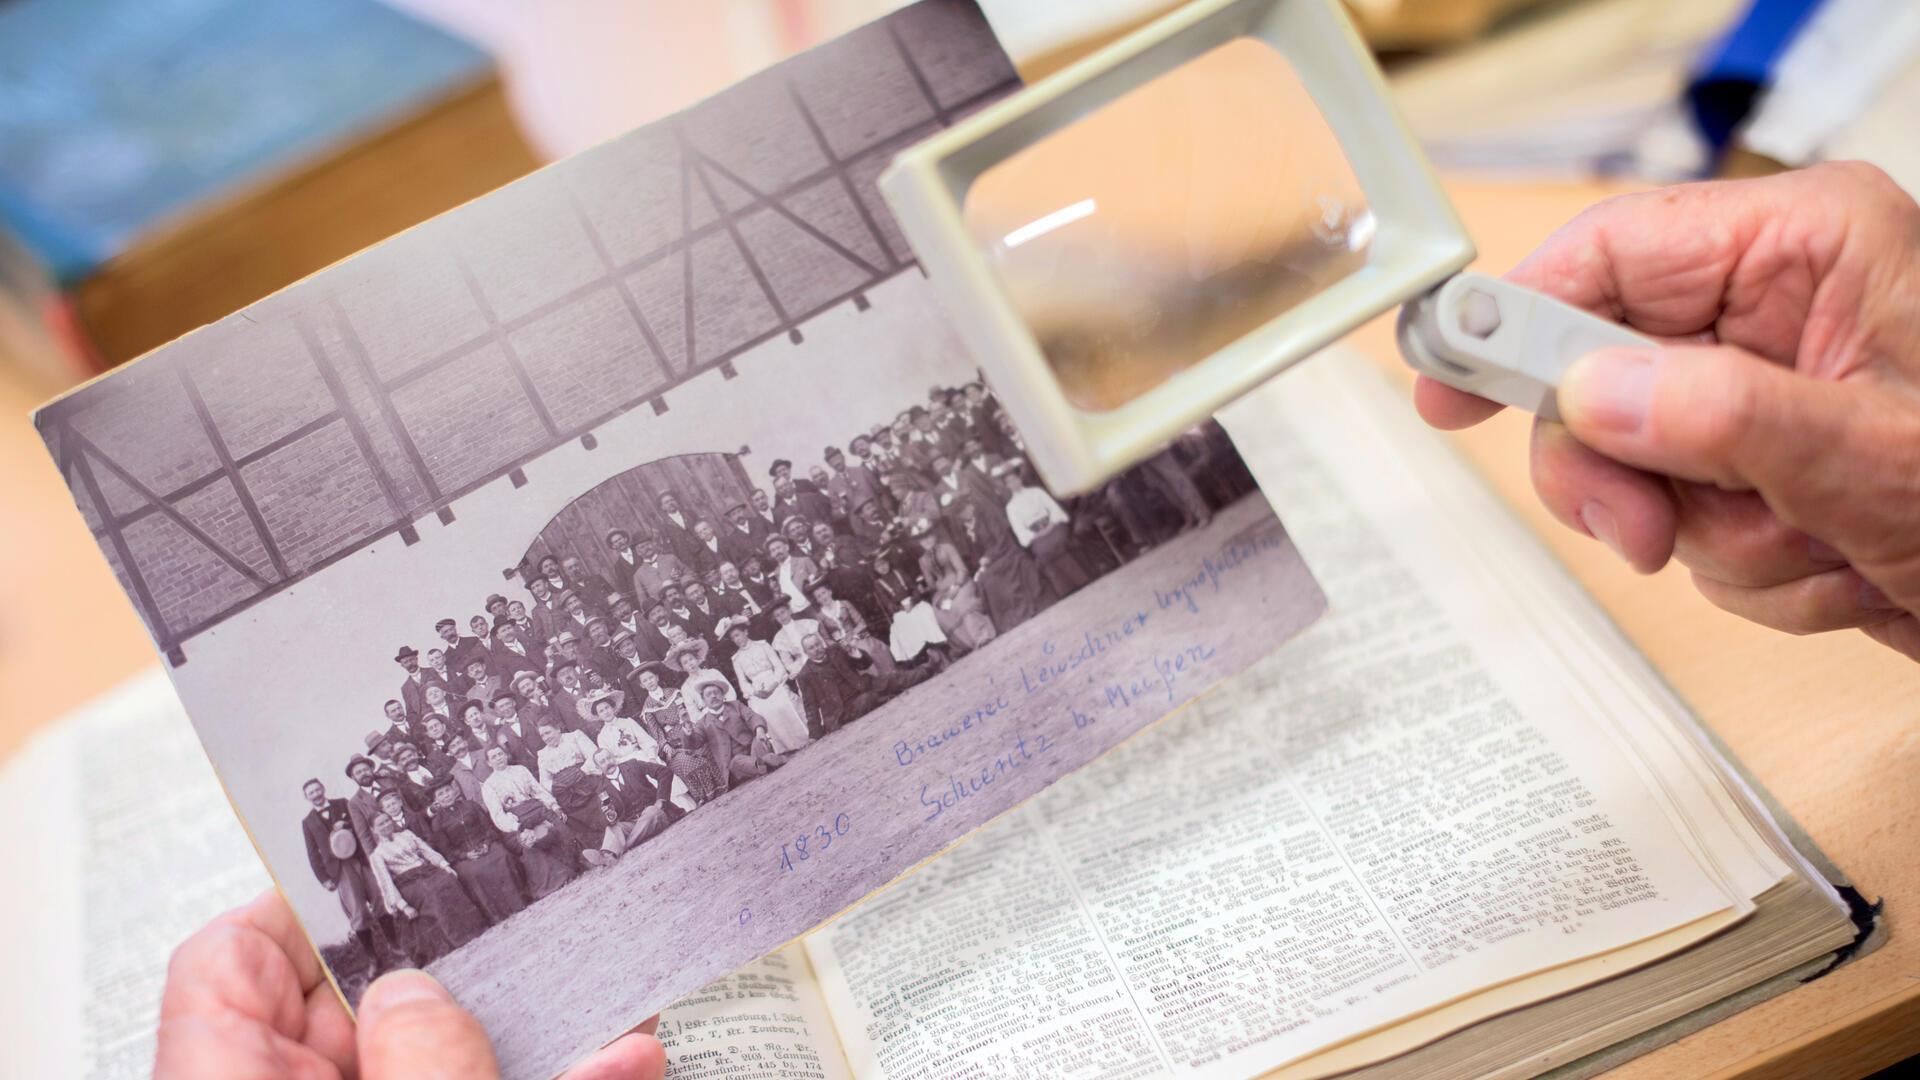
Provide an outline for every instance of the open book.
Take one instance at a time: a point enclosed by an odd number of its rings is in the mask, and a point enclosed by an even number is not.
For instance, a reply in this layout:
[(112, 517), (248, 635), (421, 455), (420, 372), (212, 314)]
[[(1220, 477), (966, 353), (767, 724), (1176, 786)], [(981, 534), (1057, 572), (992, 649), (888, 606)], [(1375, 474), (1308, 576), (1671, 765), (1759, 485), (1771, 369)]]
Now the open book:
[(1827, 967), (1865, 929), (1643, 659), (1381, 376), (1339, 349), (1235, 406), (1221, 418), (1330, 595), (1331, 614), (1301, 640), (1032, 801), (914, 877), (667, 1015), (679, 1077), (731, 1077), (745, 1060), (785, 1077), (1519, 1076), (1592, 1073)]
[[(1221, 417), (1327, 591), (1332, 612), (1297, 642), (1042, 794), (840, 919), (686, 999), (662, 1017), (674, 1078), (1038, 1076), (1469, 1076), (1588, 1075), (1826, 969), (1865, 935), (1824, 873), (1790, 842), (1759, 797), (1628, 643), (1394, 389), (1355, 354), (1333, 349)], [(48, 828), (27, 830), (26, 860), (53, 869), (42, 901), (6, 916), (53, 964), (14, 966), (8, 980), (51, 970), (18, 1005), (48, 1019), (20, 1029), (80, 1042), (96, 1075), (136, 1075), (146, 1063), (165, 949), (181, 933), (264, 882), (204, 767), (187, 760), (162, 807), (139, 807), (106, 745), (192, 748), (163, 688), (148, 681), (144, 742), (131, 720), (98, 716), (34, 750), (0, 782), (0, 808), (37, 807)], [(134, 891), (170, 898), (138, 939), (111, 916)], [(165, 860), (101, 858), (161, 841), (124, 830), (142, 815), (174, 837)], [(155, 741), (154, 711), (169, 715), (170, 741)]]

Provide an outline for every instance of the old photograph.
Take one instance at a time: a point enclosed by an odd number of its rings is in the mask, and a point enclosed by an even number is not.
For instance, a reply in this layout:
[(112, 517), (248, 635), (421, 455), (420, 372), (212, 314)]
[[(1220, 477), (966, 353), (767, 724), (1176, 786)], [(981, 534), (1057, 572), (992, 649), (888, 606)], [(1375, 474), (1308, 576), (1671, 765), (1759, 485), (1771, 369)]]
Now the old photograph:
[(873, 188), (894, 151), (1018, 87), (984, 19), (968, 0), (925, 0), (698, 104), (410, 231), (69, 395), (36, 418), (82, 510), (151, 631), (232, 803), (349, 1002), (381, 971), (426, 966), (487, 1026), (508, 1075), (543, 1077), (672, 1001), (816, 926), (1270, 651), (1318, 617), (1325, 600), (1223, 431), (1206, 423), (1092, 493), (1066, 499), (1047, 491)]

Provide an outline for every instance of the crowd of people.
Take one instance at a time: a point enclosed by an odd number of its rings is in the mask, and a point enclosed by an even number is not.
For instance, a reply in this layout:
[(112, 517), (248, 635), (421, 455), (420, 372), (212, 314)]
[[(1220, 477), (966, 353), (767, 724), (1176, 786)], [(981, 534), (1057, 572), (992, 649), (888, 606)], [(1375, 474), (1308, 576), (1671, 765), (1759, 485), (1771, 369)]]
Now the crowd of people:
[(522, 571), (526, 597), (487, 596), (483, 614), (439, 619), (427, 653), (403, 645), (393, 657), (405, 673), (381, 723), (344, 766), (352, 794), (334, 799), (321, 779), (306, 780), (303, 830), (313, 874), (336, 895), (370, 968), (429, 963), (582, 874), (607, 865), (711, 801), (784, 765), (797, 752), (937, 673), (1106, 572), (1190, 527), (1254, 486), (1216, 425), (1206, 425), (1094, 493), (1063, 505), (1038, 486), (1016, 433), (983, 384), (931, 390), (928, 402), (826, 451), (802, 477), (786, 459), (772, 462), (769, 487), (730, 507), (687, 508), (675, 491), (659, 492), (654, 531), (609, 530), (598, 566), (577, 555), (544, 555)]

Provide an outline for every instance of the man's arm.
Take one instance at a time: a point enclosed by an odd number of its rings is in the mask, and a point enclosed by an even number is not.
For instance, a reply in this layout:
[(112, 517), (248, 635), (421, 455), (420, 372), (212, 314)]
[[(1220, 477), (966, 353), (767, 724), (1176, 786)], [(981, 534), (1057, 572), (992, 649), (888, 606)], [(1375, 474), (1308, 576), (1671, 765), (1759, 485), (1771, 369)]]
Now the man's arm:
[(309, 814), (302, 822), (302, 830), (310, 865), (315, 876), (323, 885), (331, 890), (338, 882), (326, 871), (321, 852), (320, 844), (324, 838), (317, 838), (316, 834), (324, 826), (315, 814)]

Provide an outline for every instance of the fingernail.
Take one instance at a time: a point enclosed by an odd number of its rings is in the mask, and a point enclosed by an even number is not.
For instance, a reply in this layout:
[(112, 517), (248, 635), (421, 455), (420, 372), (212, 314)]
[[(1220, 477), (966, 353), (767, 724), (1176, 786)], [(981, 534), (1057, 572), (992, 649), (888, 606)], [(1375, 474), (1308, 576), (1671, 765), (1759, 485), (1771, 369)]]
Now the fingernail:
[(1816, 536), (1808, 536), (1808, 556), (1815, 563), (1844, 563), (1848, 561), (1846, 556), (1836, 548)]
[(1579, 517), (1590, 534), (1601, 541), (1623, 560), (1627, 559), (1618, 531), (1614, 516), (1604, 505), (1596, 501), (1589, 501), (1580, 508)]
[(439, 983), (424, 972), (416, 969), (405, 969), (392, 972), (382, 976), (371, 985), (365, 995), (365, 1000), (377, 1001), (380, 1007), (388, 1007), (408, 1002), (425, 1000), (444, 1001), (449, 999), (449, 995)]
[(1604, 349), (1581, 358), (1572, 365), (1563, 377), (1558, 397), (1563, 414), (1578, 417), (1586, 425), (1625, 434), (1635, 433), (1645, 426), (1650, 409), (1659, 354), (1656, 350)]
[(1886, 611), (1901, 610), (1901, 606), (1890, 599), (1886, 593), (1872, 582), (1863, 580), (1859, 598), (1861, 609), (1871, 611)]

